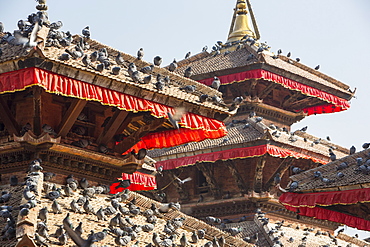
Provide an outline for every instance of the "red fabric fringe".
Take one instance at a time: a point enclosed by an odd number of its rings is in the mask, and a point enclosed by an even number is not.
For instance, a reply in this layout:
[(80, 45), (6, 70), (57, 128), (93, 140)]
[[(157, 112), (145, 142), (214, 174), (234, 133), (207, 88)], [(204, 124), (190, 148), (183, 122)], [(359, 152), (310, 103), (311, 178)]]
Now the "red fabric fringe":
[[(319, 207), (310, 208), (308, 207), (300, 207), (299, 210), (299, 215), (301, 215), (316, 218), (318, 219), (341, 223), (346, 225), (352, 227), (356, 228), (360, 230), (364, 230), (369, 231), (370, 229), (370, 221), (365, 220), (365, 219), (353, 216), (343, 213)], [(286, 205), (284, 205), (286, 209), (296, 212), (297, 208)]]
[(288, 192), (281, 195), (279, 199), (282, 204), (291, 206), (296, 207), (306, 207), (325, 206), (329, 206), (337, 204), (341, 204), (345, 205), (350, 204), (355, 204), (359, 202), (370, 202), (370, 188), (362, 188), (364, 189), (359, 189), (340, 191), (319, 192), (315, 193), (307, 193), (301, 194)]
[[(128, 178), (131, 182), (131, 185), (127, 188), (131, 191), (142, 191), (153, 190), (157, 188), (157, 186), (155, 176), (139, 172), (133, 172), (135, 173), (131, 174), (122, 173), (122, 180), (127, 180)], [(124, 190), (124, 188), (117, 188), (116, 190), (116, 186), (120, 183), (112, 183), (110, 187), (110, 193), (113, 194), (120, 192)]]
[(183, 157), (175, 159), (171, 159), (157, 162), (155, 167), (163, 166), (163, 169), (166, 170), (175, 169), (179, 167), (187, 166), (196, 164), (198, 162), (214, 162), (219, 160), (240, 159), (261, 156), (267, 153), (272, 156), (277, 157), (283, 158), (290, 157), (306, 159), (309, 159), (317, 163), (325, 164), (329, 162), (323, 160), (306, 155), (286, 149), (271, 145), (263, 145), (251, 147), (243, 148), (239, 148), (227, 150), (196, 155), (188, 157)]
[[(175, 113), (175, 109), (168, 106), (105, 88), (59, 75), (39, 68), (27, 68), (21, 70), (0, 74), (0, 94), (10, 92), (20, 91), (35, 85), (42, 87), (48, 92), (81, 99), (98, 101), (102, 104), (115, 106), (123, 110), (135, 112), (148, 111), (155, 117), (168, 119), (167, 112)], [(192, 113), (185, 113), (179, 123), (182, 128), (178, 130), (172, 130), (155, 133), (150, 134), (142, 138), (142, 144), (137, 144), (149, 149), (154, 148), (165, 148), (190, 142), (203, 140), (209, 138), (213, 139), (225, 136), (227, 132), (224, 123), (220, 121)]]
[[(301, 83), (295, 81), (276, 74), (265, 70), (259, 69), (254, 69), (256, 70), (245, 71), (238, 73), (228, 75), (220, 76), (219, 77), (221, 84), (228, 84), (236, 82), (240, 82), (249, 79), (263, 79), (277, 83), (283, 86), (283, 87), (302, 92), (302, 94), (319, 98), (320, 99), (329, 103), (314, 107), (310, 107), (302, 109), (303, 111), (309, 115), (316, 114), (337, 112), (347, 110), (350, 106), (349, 102), (346, 100), (331, 94)], [(213, 77), (198, 81), (206, 85), (211, 85), (213, 81)]]

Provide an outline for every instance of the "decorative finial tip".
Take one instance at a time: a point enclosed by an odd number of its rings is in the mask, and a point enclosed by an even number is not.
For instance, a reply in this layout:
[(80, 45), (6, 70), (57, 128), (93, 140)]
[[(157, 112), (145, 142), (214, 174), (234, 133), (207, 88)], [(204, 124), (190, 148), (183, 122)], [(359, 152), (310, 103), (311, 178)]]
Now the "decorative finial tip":
[(46, 0), (35, 0), (39, 3), (36, 7), (36, 9), (40, 11), (44, 11), (48, 10), (48, 6), (46, 4)]
[(246, 9), (247, 7), (246, 1), (244, 0), (239, 0), (237, 3), (237, 8), (240, 9)]

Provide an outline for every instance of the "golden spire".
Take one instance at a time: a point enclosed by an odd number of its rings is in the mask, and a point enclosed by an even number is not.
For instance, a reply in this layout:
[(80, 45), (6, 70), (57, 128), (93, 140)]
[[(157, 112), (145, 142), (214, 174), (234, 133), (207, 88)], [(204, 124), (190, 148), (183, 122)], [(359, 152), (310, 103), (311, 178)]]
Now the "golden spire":
[[(259, 35), (257, 26), (254, 17), (249, 1), (250, 0), (242, 0), (238, 0), (237, 3), (230, 29), (230, 31), (227, 42), (231, 42), (235, 41), (240, 40), (246, 35), (248, 35), (254, 38), (255, 39), (259, 39)], [(248, 13), (247, 6), (248, 8), (249, 10), (253, 24), (254, 29), (256, 33), (252, 30), (249, 24)], [(247, 1), (248, 1), (248, 7), (247, 5)]]
[(42, 11), (46, 11), (48, 8), (46, 4), (46, 0), (37, 0), (38, 4), (39, 3), (36, 7), (37, 10)]

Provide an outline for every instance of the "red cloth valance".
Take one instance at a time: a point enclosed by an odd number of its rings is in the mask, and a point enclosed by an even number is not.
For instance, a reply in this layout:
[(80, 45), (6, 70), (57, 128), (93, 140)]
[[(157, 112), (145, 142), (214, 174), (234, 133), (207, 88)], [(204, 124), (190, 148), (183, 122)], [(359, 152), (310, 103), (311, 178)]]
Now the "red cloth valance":
[[(314, 208), (306, 207), (300, 207), (299, 210), (299, 215), (301, 215), (328, 221), (336, 222), (347, 225), (348, 226), (356, 228), (360, 230), (364, 230), (369, 231), (370, 229), (370, 221), (368, 221), (362, 218), (353, 216), (343, 213), (336, 211), (335, 211), (320, 207), (312, 207)], [(284, 205), (286, 209), (290, 210), (291, 211), (297, 212), (297, 208), (286, 205)]]
[(306, 155), (286, 149), (271, 145), (267, 144), (268, 145), (263, 145), (251, 147), (243, 148), (238, 148), (203, 154), (200, 154), (188, 157), (184, 157), (175, 159), (171, 159), (157, 162), (155, 167), (163, 166), (163, 169), (166, 170), (174, 169), (180, 167), (192, 165), (196, 164), (198, 162), (214, 162), (219, 160), (240, 159), (261, 156), (267, 153), (268, 154), (275, 157), (285, 158), (288, 157), (293, 157), (297, 159), (301, 158), (304, 159), (309, 159), (317, 163), (325, 164), (329, 162)]
[[(36, 85), (42, 87), (48, 92), (81, 99), (97, 101), (105, 105), (115, 106), (122, 110), (135, 112), (146, 111), (150, 112), (152, 116), (159, 118), (168, 118), (167, 113), (169, 112), (174, 113), (175, 109), (171, 107), (133, 96), (95, 85), (73, 79), (38, 68), (27, 68), (21, 70), (0, 74), (0, 94), (10, 92), (21, 91), (29, 87)], [(208, 138), (213, 139), (219, 138), (225, 136), (227, 132), (224, 123), (220, 121), (192, 113), (185, 113), (179, 123), (182, 128), (178, 130), (172, 130), (154, 133), (148, 135), (142, 138), (142, 144), (137, 144), (150, 148), (165, 148), (194, 141), (200, 141)]]
[(306, 207), (325, 206), (329, 206), (339, 204), (347, 205), (350, 204), (355, 204), (359, 202), (370, 202), (370, 188), (362, 188), (364, 189), (359, 189), (340, 191), (319, 192), (315, 193), (307, 193), (301, 194), (288, 192), (281, 195), (279, 199), (282, 204), (287, 205), (294, 207)]
[[(316, 114), (325, 113), (329, 113), (347, 110), (350, 106), (349, 102), (346, 100), (331, 94), (301, 83), (262, 69), (254, 69), (256, 70), (245, 71), (228, 75), (218, 76), (222, 84), (228, 84), (232, 83), (239, 82), (249, 79), (262, 79), (270, 81), (277, 83), (286, 88), (293, 90), (300, 91), (302, 94), (318, 98), (329, 103), (330, 104), (324, 104), (320, 106), (312, 107), (301, 109), (302, 110), (309, 115)], [(198, 81), (206, 85), (211, 85), (213, 81), (213, 77)]]
[[(122, 173), (122, 177), (119, 179), (125, 180), (129, 179), (131, 181), (131, 185), (126, 189), (129, 189), (131, 191), (142, 191), (153, 190), (157, 188), (156, 179), (154, 175), (151, 175), (139, 172), (133, 172), (135, 173), (131, 174)], [(118, 188), (116, 190), (116, 186), (120, 183), (115, 183), (111, 184), (110, 189), (110, 194), (114, 194), (122, 191), (127, 188)]]

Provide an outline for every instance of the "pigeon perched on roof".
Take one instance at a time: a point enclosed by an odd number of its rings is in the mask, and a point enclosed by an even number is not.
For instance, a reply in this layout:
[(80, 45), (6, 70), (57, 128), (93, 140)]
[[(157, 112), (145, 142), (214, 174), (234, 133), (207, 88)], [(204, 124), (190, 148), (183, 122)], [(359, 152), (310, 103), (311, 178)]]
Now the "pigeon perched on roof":
[(318, 65), (313, 69), (318, 70), (320, 69), (320, 65)]
[(1, 21), (0, 23), (0, 33), (3, 33), (4, 31), (4, 25)]
[(175, 71), (178, 66), (177, 63), (176, 59), (174, 59), (172, 63), (171, 62), (168, 68), (169, 71), (171, 72)]
[(87, 26), (82, 30), (82, 34), (84, 37), (89, 39), (91, 35), (89, 26)]
[(185, 58), (186, 59), (190, 57), (191, 53), (190, 51), (186, 53)]
[(162, 61), (162, 57), (158, 56), (156, 56), (156, 58), (155, 56), (153, 60), (154, 64), (154, 65), (159, 66), (161, 65)]
[(356, 147), (355, 146), (351, 146), (350, 151), (350, 155), (354, 154), (355, 152), (356, 154)]
[(184, 77), (189, 78), (191, 77), (193, 72), (192, 71), (192, 67), (188, 67), (185, 71), (184, 73)]
[(137, 59), (141, 60), (142, 59), (144, 55), (144, 51), (143, 48), (140, 48), (137, 53)]
[(214, 76), (214, 79), (211, 85), (211, 87), (217, 90), (218, 90), (221, 84), (220, 79), (218, 77)]

